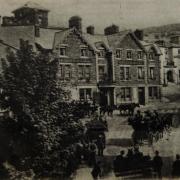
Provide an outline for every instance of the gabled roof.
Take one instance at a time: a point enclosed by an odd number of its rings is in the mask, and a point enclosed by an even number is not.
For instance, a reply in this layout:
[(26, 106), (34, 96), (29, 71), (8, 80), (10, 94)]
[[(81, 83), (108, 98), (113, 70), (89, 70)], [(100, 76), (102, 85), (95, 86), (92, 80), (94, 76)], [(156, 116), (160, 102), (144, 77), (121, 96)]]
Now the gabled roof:
[(95, 43), (100, 42), (102, 42), (105, 47), (105, 48), (109, 48), (105, 46), (108, 46), (108, 42), (106, 45), (102, 40), (101, 38), (97, 39), (98, 38), (93, 35), (85, 34), (86, 33), (81, 33), (76, 30), (76, 28), (72, 28), (70, 29), (69, 29), (61, 31), (55, 33), (54, 43), (54, 47), (58, 45), (59, 44), (63, 44), (64, 39), (72, 32), (76, 33), (85, 43), (95, 51), (100, 51), (97, 48)]
[(111, 50), (109, 44), (107, 37), (103, 35), (99, 34), (91, 35), (92, 34), (83, 33), (82, 35), (88, 42), (93, 48), (94, 49), (97, 51), (99, 51), (99, 49), (97, 49), (101, 46), (104, 46), (105, 49), (109, 51)]
[(37, 3), (33, 2), (27, 2), (27, 3), (20, 7), (14, 10), (13, 13), (15, 13), (15, 12), (20, 10), (23, 9), (27, 8), (32, 9), (40, 10), (45, 11), (49, 11), (49, 10), (43, 7)]
[(109, 45), (112, 49), (117, 47), (116, 46), (116, 45), (122, 42), (127, 35), (130, 35), (139, 46), (140, 48), (146, 52), (146, 50), (142, 44), (139, 40), (134, 34), (131, 30), (124, 30), (126, 31), (122, 31), (120, 32), (115, 34), (109, 35), (107, 37), (109, 44)]
[(143, 41), (140, 41), (142, 45), (143, 45), (147, 52), (151, 50), (149, 49), (153, 49), (152, 48), (156, 51), (157, 55), (162, 55), (162, 54), (161, 50), (157, 44)]

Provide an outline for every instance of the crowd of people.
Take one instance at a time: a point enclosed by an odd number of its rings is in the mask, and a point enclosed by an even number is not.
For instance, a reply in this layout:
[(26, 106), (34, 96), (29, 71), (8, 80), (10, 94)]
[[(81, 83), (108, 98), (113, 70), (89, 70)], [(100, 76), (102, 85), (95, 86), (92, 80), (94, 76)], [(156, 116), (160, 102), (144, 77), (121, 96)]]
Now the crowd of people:
[[(120, 151), (120, 154), (117, 156), (116, 157), (114, 161), (114, 169), (115, 173), (119, 172), (120, 173), (127, 171), (131, 171), (135, 170), (140, 169), (143, 171), (141, 172), (148, 172), (143, 170), (148, 170), (148, 168), (154, 171), (159, 178), (163, 177), (162, 176), (163, 159), (162, 158), (159, 153), (159, 151), (155, 151), (155, 154), (153, 158), (152, 159), (149, 155), (145, 155), (141, 152), (140, 152), (138, 148), (133, 148), (135, 149), (128, 149), (128, 150), (125, 156), (125, 150)], [(180, 155), (176, 154), (176, 159), (173, 163), (172, 168), (172, 177), (175, 178), (180, 177)]]
[(147, 139), (151, 142), (149, 143), (153, 143), (153, 140), (157, 141), (161, 138), (163, 138), (164, 132), (170, 133), (170, 129), (172, 125), (172, 116), (171, 114), (167, 114), (161, 115), (156, 111), (151, 112), (150, 110), (144, 112), (144, 114), (143, 115), (139, 109), (134, 116), (128, 118), (128, 123), (133, 127), (134, 131), (134, 140), (139, 142), (142, 143), (143, 139)]

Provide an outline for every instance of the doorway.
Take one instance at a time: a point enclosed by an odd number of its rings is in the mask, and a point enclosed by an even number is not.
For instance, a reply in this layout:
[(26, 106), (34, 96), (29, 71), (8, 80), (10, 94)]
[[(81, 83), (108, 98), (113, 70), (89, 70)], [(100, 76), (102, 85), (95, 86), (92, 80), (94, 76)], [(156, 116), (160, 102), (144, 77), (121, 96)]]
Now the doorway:
[(143, 87), (139, 87), (138, 90), (138, 101), (140, 105), (145, 105), (145, 88)]
[(167, 73), (167, 81), (170, 82), (174, 82), (173, 75), (173, 71), (171, 70), (170, 69)]

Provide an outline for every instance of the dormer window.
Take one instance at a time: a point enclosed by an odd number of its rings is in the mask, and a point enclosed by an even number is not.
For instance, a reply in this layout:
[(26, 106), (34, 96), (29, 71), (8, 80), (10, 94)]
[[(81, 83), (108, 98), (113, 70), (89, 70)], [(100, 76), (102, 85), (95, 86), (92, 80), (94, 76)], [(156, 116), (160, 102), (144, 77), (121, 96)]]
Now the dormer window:
[(104, 58), (105, 56), (105, 52), (104, 48), (100, 49), (99, 48), (98, 57), (100, 58)]
[(137, 54), (137, 56), (138, 60), (142, 60), (143, 58), (143, 52), (142, 51), (138, 51)]
[(127, 50), (127, 59), (132, 59), (132, 50)]
[(67, 56), (67, 47), (65, 46), (61, 46), (60, 49), (60, 56)]
[(81, 53), (81, 57), (88, 57), (88, 49), (86, 48), (81, 48), (80, 53)]
[(122, 49), (116, 49), (116, 54), (115, 54), (117, 59), (121, 59), (122, 57)]
[(149, 60), (154, 60), (154, 53), (153, 52), (149, 52)]

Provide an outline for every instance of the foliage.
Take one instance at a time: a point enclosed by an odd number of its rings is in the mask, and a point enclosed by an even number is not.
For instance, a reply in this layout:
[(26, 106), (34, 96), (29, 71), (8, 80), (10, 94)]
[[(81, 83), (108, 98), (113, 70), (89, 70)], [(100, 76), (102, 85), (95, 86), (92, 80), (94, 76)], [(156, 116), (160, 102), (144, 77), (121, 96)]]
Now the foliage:
[(66, 161), (66, 157), (61, 155), (80, 139), (83, 132), (83, 128), (77, 117), (73, 114), (75, 108), (71, 104), (66, 102), (66, 98), (69, 96), (69, 92), (63, 90), (57, 82), (58, 62), (55, 60), (52, 61), (50, 55), (47, 53), (34, 53), (31, 46), (26, 41), (21, 41), (21, 49), (16, 53), (10, 52), (7, 57), (7, 61), (3, 61), (3, 75), (1, 78), (1, 84), (3, 91), (1, 95), (1, 107), (10, 111), (12, 116), (5, 119), (4, 120), (1, 126), (6, 129), (11, 138), (9, 142), (13, 156), (17, 158), (16, 166), (32, 168), (39, 173), (42, 173), (42, 170), (48, 169), (48, 172), (53, 171), (57, 167), (61, 169), (64, 165), (63, 161)]

